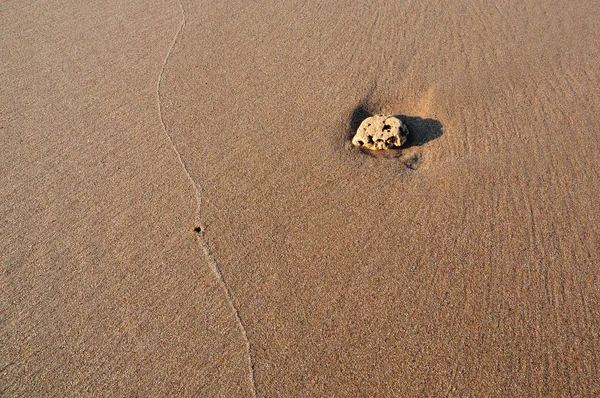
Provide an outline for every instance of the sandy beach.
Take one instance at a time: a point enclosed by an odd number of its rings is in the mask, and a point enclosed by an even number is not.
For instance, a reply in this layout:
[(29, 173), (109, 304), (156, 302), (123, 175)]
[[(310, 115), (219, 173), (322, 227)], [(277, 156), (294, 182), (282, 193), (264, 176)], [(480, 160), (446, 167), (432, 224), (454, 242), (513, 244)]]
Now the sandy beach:
[[(600, 397), (600, 3), (592, 1), (355, 1), (120, 1), (60, 3), (43, 0), (26, 3), (9, 0), (0, 6), (0, 396), (390, 397)], [(351, 146), (351, 139), (362, 119), (377, 113), (400, 116), (409, 129), (409, 140), (398, 157), (373, 157)]]

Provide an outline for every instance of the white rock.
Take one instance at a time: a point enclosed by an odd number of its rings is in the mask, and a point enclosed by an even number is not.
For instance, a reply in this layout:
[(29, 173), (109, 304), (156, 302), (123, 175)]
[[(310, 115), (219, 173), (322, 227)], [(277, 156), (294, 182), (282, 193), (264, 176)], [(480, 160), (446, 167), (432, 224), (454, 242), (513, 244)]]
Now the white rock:
[(408, 130), (401, 120), (393, 116), (385, 115), (375, 115), (365, 119), (360, 125), (355, 135), (352, 140), (353, 145), (370, 150), (377, 150), (396, 149), (406, 142), (406, 138), (408, 134)]

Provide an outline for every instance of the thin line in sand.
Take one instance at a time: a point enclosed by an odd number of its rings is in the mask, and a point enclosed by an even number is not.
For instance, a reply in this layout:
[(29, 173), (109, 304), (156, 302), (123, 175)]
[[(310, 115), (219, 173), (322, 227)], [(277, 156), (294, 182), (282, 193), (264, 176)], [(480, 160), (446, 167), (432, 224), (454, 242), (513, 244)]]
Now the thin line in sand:
[[(186, 174), (194, 189), (197, 205), (196, 215), (199, 217), (202, 202), (201, 189), (192, 177), (166, 126), (163, 117), (160, 90), (166, 65), (186, 23), (186, 14), (183, 6), (181, 0), (177, 0), (181, 13), (181, 20), (177, 31), (169, 49), (163, 62), (157, 83), (157, 95), (159, 115), (160, 121), (164, 132), (177, 156), (178, 160)], [(228, 301), (234, 312), (243, 336), (247, 350), (250, 374), (250, 380), (252, 396), (257, 398), (255, 379), (255, 371), (251, 345), (247, 333), (246, 329), (242, 321), (239, 310), (235, 304), (231, 291), (218, 264), (210, 252), (206, 241), (202, 235), (202, 230), (197, 236), (207, 260), (216, 276), (219, 280), (225, 292)]]

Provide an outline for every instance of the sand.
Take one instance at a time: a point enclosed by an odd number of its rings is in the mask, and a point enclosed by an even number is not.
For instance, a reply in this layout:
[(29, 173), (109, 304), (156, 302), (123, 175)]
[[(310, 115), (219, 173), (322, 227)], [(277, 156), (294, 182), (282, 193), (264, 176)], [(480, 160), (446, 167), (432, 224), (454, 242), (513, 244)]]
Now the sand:
[[(269, 0), (247, 2), (129, 1), (72, 4), (4, 2), (0, 7), (0, 214), (0, 396), (216, 396), (231, 397), (382, 396), (600, 396), (600, 113), (600, 5), (593, 1), (508, 1), (491, 4), (457, 0), (444, 1), (292, 2)], [(400, 157), (372, 157), (352, 147), (350, 140), (359, 121), (374, 113), (401, 115), (410, 129), (409, 144)]]

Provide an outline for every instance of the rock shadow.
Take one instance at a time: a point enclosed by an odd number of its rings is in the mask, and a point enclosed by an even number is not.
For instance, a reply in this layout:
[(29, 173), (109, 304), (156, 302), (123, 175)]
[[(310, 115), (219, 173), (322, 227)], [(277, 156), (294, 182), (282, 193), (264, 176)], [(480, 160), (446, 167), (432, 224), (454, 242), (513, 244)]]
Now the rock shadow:
[(350, 140), (352, 138), (358, 129), (362, 121), (369, 117), (373, 115), (364, 104), (359, 104), (353, 111), (351, 116), (350, 125), (350, 129), (348, 133)]
[(443, 128), (442, 123), (434, 119), (426, 118), (422, 118), (418, 116), (396, 115), (394, 116), (398, 118), (406, 125), (409, 131), (406, 143), (401, 147), (404, 148), (417, 147), (425, 144), (442, 136), (443, 134)]

